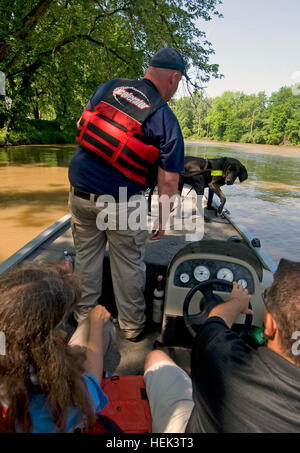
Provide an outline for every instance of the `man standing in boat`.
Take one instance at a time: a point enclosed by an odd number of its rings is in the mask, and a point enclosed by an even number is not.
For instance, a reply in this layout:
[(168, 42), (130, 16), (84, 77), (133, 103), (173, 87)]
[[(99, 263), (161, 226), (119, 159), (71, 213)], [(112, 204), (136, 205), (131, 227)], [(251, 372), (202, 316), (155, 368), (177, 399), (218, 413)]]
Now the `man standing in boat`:
[[(139, 341), (146, 323), (144, 294), (145, 280), (145, 266), (143, 259), (148, 233), (147, 228), (130, 229), (118, 228), (120, 224), (124, 225), (124, 219), (117, 218), (117, 227), (100, 230), (97, 220), (102, 208), (96, 203), (100, 195), (112, 196), (115, 201), (114, 208), (121, 218), (125, 206), (126, 222), (133, 210), (126, 202), (134, 194), (136, 199), (144, 198), (143, 190), (147, 188), (151, 179), (157, 178), (159, 197), (166, 196), (170, 199), (177, 194), (179, 175), (184, 169), (184, 145), (181, 130), (177, 119), (167, 103), (175, 93), (182, 77), (185, 73), (185, 62), (180, 53), (172, 48), (162, 48), (152, 58), (143, 80), (113, 79), (99, 86), (92, 95), (78, 123), (78, 147), (70, 164), (69, 177), (71, 188), (69, 199), (69, 206), (72, 213), (72, 231), (76, 253), (76, 270), (83, 276), (83, 285), (82, 298), (74, 314), (78, 323), (86, 319), (89, 309), (96, 306), (101, 295), (103, 259), (107, 240), (109, 244), (111, 272), (120, 328), (128, 340)], [(158, 227), (151, 240), (159, 240), (164, 234), (163, 220), (166, 216), (160, 203)], [(120, 193), (125, 193), (127, 198), (120, 197)]]

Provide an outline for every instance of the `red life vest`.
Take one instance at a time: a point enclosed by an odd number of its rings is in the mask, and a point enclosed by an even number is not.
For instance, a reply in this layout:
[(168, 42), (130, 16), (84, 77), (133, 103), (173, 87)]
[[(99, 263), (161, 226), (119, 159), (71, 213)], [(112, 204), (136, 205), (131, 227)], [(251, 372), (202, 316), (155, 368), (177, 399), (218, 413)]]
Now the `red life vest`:
[(76, 140), (85, 148), (98, 154), (129, 178), (142, 184), (146, 184), (147, 179), (159, 155), (159, 149), (156, 143), (151, 142), (142, 134), (141, 127), (144, 121), (161, 106), (166, 104), (154, 87), (143, 80), (117, 79), (99, 103), (93, 108), (84, 110), (77, 124), (79, 131)]
[(7, 432), (5, 426), (5, 422), (7, 410), (8, 409), (4, 406), (0, 405), (0, 433), (5, 433)]

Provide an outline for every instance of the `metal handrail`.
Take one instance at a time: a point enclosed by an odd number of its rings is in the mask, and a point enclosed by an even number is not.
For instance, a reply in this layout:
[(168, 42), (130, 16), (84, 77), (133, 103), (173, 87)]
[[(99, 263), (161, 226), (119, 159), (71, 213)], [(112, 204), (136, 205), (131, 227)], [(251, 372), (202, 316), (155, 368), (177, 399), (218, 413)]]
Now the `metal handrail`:
[[(253, 247), (252, 240), (257, 238), (250, 233), (247, 228), (243, 226), (241, 222), (238, 220), (231, 214), (226, 213), (226, 207), (222, 214), (233, 226), (240, 234), (243, 238), (248, 244), (255, 252), (259, 258), (261, 262), (265, 268), (273, 273), (276, 271), (277, 267), (276, 263), (274, 261), (262, 247)], [(217, 209), (220, 204), (220, 200), (215, 200), (217, 201), (213, 201), (212, 205)]]

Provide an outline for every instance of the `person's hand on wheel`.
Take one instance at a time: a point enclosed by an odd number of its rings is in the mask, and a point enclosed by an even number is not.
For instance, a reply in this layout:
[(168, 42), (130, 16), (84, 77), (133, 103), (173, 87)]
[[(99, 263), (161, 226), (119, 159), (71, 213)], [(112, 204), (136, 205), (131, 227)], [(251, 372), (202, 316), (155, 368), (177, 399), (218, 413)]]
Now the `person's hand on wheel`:
[(233, 287), (230, 300), (238, 302), (240, 305), (240, 313), (248, 314), (252, 314), (253, 313), (251, 309), (249, 309), (249, 302), (252, 296), (248, 294), (248, 290), (241, 285), (238, 285), (237, 282), (233, 282)]

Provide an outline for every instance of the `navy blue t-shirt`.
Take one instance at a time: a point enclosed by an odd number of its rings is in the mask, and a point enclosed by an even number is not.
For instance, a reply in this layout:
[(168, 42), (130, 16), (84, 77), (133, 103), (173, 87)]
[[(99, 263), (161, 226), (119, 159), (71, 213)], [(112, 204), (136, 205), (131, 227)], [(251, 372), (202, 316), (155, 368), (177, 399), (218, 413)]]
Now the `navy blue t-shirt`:
[[(128, 197), (146, 188), (141, 184), (129, 179), (125, 175), (92, 151), (88, 151), (79, 146), (75, 152), (69, 167), (69, 179), (72, 186), (87, 192), (98, 194), (107, 194), (112, 195), (117, 199), (119, 192), (119, 187), (127, 187)], [(182, 135), (178, 120), (168, 105), (165, 104), (148, 117), (142, 126), (142, 131), (145, 136), (154, 140), (154, 142), (159, 144), (160, 153), (158, 161), (158, 165), (165, 170), (171, 172), (184, 172), (184, 144)], [(114, 79), (99, 86), (92, 95), (86, 107), (89, 108), (98, 104), (105, 93), (110, 87), (116, 79)], [(151, 81), (144, 79), (146, 83), (156, 87)]]

